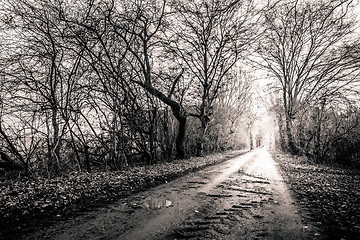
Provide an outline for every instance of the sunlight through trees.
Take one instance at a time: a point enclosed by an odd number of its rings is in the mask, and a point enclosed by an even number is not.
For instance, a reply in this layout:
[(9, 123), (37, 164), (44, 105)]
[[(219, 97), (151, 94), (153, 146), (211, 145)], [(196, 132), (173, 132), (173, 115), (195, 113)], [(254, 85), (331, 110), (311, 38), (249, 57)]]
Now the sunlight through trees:
[[(150, 164), (231, 149), (251, 148), (276, 145), (294, 154), (305, 155), (316, 160), (358, 165), (360, 133), (359, 123), (359, 42), (355, 35), (358, 30), (356, 19), (355, 1), (346, 0), (310, 1), (283, 0), (260, 4), (253, 0), (211, 1), (166, 0), (162, 1), (132, 0), (76, 0), (72, 1), (60, 0), (11, 0), (1, 1), (0, 18), (0, 82), (0, 144), (1, 164), (7, 168), (20, 168), (30, 173), (48, 176), (55, 176), (74, 171), (115, 170), (131, 165)], [(259, 84), (256, 73), (260, 69), (269, 84)]]

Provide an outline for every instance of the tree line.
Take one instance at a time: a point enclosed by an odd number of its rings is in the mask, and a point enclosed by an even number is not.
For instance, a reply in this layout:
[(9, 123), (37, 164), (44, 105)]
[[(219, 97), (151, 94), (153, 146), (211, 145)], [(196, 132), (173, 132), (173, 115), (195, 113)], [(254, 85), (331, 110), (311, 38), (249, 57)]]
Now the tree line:
[[(122, 1), (112, 0), (36, 1), (23, 0), (5, 2), (1, 11), (2, 56), (1, 63), (1, 102), (0, 127), (2, 159), (27, 171), (55, 176), (69, 170), (90, 171), (94, 168), (109, 169), (119, 169), (130, 163), (145, 162), (150, 165), (157, 161), (203, 154), (209, 152), (242, 147), (246, 142), (240, 131), (233, 134), (234, 125), (238, 126), (243, 111), (250, 107), (248, 99), (251, 93), (251, 81), (238, 65), (256, 35), (255, 21), (256, 11), (251, 1), (203, 1), (196, 4), (192, 1), (140, 1), (136, 0)], [(233, 110), (225, 111), (229, 106)]]
[(279, 129), (278, 143), (284, 150), (323, 161), (328, 160), (355, 164), (359, 153), (359, 108), (357, 95), (359, 74), (359, 46), (354, 34), (357, 26), (354, 9), (355, 2), (334, 0), (320, 1), (270, 1), (265, 6), (251, 0), (200, 1), (184, 0), (153, 1), (149, 0), (38, 0), (2, 1), (0, 12), (1, 55), (0, 66), (0, 151), (2, 162), (30, 173), (54, 176), (70, 171), (87, 171), (123, 168), (129, 164), (152, 164), (156, 162), (202, 155), (211, 152), (261, 145), (260, 137), (253, 141), (251, 126), (258, 116), (254, 112), (254, 79), (251, 68), (267, 70), (267, 78), (276, 80), (270, 88), (272, 98), (268, 110), (273, 112)]
[(267, 6), (264, 14), (263, 23), (265, 29), (263, 37), (260, 41), (257, 50), (262, 61), (259, 65), (269, 73), (276, 81), (276, 86), (270, 87), (274, 93), (272, 109), (276, 114), (279, 128), (279, 145), (285, 150), (297, 155), (304, 155), (318, 162), (339, 163), (359, 168), (360, 139), (359, 116), (359, 83), (360, 65), (359, 50), (360, 50), (356, 6), (359, 2), (330, 0), (328, 1), (278, 1)]

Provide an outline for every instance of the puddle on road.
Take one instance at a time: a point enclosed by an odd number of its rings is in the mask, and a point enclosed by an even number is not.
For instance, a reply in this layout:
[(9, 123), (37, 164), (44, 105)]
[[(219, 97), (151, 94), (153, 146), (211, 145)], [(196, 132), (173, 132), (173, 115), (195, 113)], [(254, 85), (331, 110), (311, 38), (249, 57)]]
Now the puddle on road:
[(165, 199), (150, 199), (145, 201), (144, 200), (143, 206), (148, 209), (157, 209), (169, 207), (173, 205), (172, 201)]

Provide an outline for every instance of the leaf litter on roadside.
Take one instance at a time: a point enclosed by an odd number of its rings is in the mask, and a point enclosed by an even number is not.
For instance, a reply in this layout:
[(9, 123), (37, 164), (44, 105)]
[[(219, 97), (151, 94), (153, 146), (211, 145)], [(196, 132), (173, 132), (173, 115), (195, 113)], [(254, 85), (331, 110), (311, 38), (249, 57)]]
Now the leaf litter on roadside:
[(190, 172), (199, 170), (205, 167), (219, 163), (244, 152), (245, 151), (232, 151), (228, 152), (214, 154), (203, 157), (195, 157), (187, 159), (141, 167), (133, 167), (126, 170), (116, 171), (85, 173), (87, 172), (74, 172), (68, 175), (52, 179), (37, 177), (15, 180), (6, 180), (0, 181), (0, 220), (5, 227), (0, 228), (0, 237), (2, 232), (7, 231), (19, 221), (30, 221), (37, 217), (42, 218), (42, 213), (49, 213), (48, 216), (63, 216), (68, 212), (93, 202), (97, 199), (118, 198), (151, 187), (164, 183)]
[(290, 185), (291, 189), (300, 205), (303, 206), (310, 215), (310, 219), (318, 223), (324, 231), (325, 235), (329, 238), (360, 239), (360, 172), (357, 170), (347, 169), (339, 167), (323, 165), (314, 163), (302, 157), (295, 157), (287, 154), (277, 153), (273, 155), (275, 160), (279, 165), (286, 180)]

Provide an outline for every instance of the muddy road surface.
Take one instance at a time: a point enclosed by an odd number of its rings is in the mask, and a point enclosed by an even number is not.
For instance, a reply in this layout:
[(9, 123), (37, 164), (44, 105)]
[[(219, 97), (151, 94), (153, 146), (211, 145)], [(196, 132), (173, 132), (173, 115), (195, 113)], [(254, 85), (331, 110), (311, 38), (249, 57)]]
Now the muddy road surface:
[(320, 239), (315, 228), (302, 221), (297, 209), (271, 155), (264, 147), (250, 152), (222, 163), (188, 175), (171, 182), (137, 194), (73, 219), (58, 224), (31, 234), (27, 239), (116, 239), (120, 240), (155, 239), (277, 239)]

